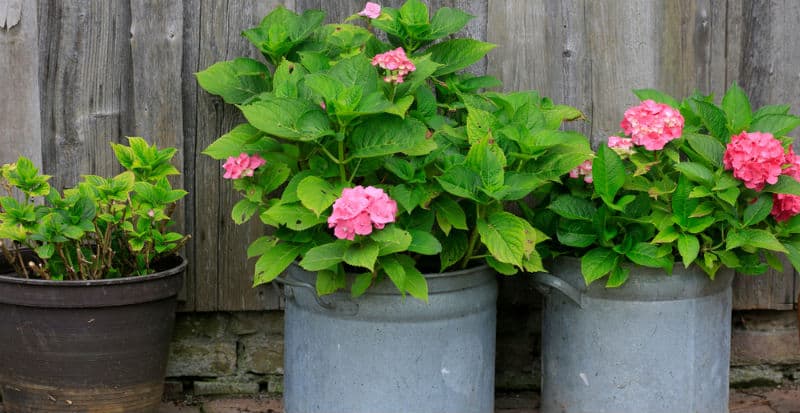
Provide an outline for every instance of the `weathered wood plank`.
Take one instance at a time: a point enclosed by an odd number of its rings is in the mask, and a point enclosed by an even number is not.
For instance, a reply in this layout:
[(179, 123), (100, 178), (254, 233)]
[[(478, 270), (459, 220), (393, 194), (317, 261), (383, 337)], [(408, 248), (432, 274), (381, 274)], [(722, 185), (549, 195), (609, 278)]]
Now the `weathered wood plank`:
[[(800, 34), (794, 28), (800, 17), (800, 3), (791, 0), (779, 1), (752, 1), (730, 0), (728, 31), (732, 38), (728, 47), (737, 50), (729, 58), (730, 64), (727, 71), (730, 80), (737, 80), (750, 96), (753, 109), (768, 104), (791, 104), (793, 114), (800, 114), (800, 77), (797, 69), (800, 65)], [(787, 310), (792, 308), (797, 296), (798, 276), (786, 261), (783, 272), (772, 271), (761, 277), (738, 276), (734, 286), (734, 309), (764, 309)]]
[(36, 69), (39, 65), (38, 44), (38, 20), (35, 2), (20, 0), (5, 0), (5, 9), (0, 17), (0, 75), (0, 89), (5, 92), (0, 105), (0, 164), (14, 161), (21, 155), (28, 157), (38, 166), (42, 163), (40, 92)]
[(42, 121), (45, 171), (54, 176), (53, 183), (60, 188), (74, 185), (81, 175), (90, 173), (107, 176), (119, 171), (109, 143), (123, 140), (123, 134), (131, 132), (130, 99), (131, 84), (129, 35), (127, 28), (130, 22), (129, 9), (124, 1), (116, 0), (110, 2), (88, 1), (58, 2), (40, 1), (40, 14), (44, 25), (40, 33), (42, 96)]
[[(193, 158), (195, 236), (193, 258), (195, 262), (195, 309), (199, 311), (228, 310), (256, 310), (279, 308), (279, 297), (268, 287), (252, 289), (253, 261), (247, 262), (246, 245), (265, 233), (263, 226), (255, 224), (235, 226), (230, 217), (231, 208), (240, 198), (229, 181), (223, 179), (219, 162), (201, 154), (202, 150), (217, 138), (244, 120), (237, 109), (197, 88), (193, 73), (203, 69), (218, 61), (244, 56), (259, 58), (259, 53), (247, 40), (240, 36), (241, 31), (258, 24), (263, 17), (277, 5), (280, 1), (239, 0), (228, 2), (201, 1), (191, 12), (199, 16), (195, 23), (200, 34), (190, 53), (192, 57), (184, 70), (185, 82), (191, 82), (193, 86), (186, 89), (187, 108), (194, 107), (193, 131), (197, 134), (190, 152)], [(291, 8), (294, 2), (282, 2)]]
[[(488, 6), (488, 25), (491, 29), (488, 33), (488, 41), (499, 46), (488, 55), (488, 73), (504, 80), (504, 90), (510, 91), (523, 90), (536, 90), (558, 103), (572, 105), (581, 110), (588, 118), (592, 119), (591, 65), (586, 36), (585, 21), (585, 3), (581, 1), (552, 1), (536, 0), (531, 2), (491, 0)], [(578, 122), (568, 127), (589, 134), (591, 126), (589, 122)]]

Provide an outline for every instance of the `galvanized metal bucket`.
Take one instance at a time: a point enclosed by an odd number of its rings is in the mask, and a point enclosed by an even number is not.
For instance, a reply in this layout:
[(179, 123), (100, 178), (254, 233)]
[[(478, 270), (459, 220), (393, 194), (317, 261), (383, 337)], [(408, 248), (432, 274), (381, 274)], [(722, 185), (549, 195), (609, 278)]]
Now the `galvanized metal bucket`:
[(456, 272), (426, 275), (429, 287), (429, 302), (425, 303), (410, 297), (402, 297), (394, 286), (388, 281), (373, 287), (363, 296), (352, 300), (347, 292), (317, 298), (314, 288), (315, 275), (293, 265), (285, 273), (286, 284), (284, 405), (286, 413), (339, 412), (362, 413), (425, 413), (494, 413), (494, 376), (497, 285), (494, 272), (485, 266)]
[(708, 413), (728, 412), (732, 271), (722, 271), (712, 280), (698, 268), (687, 270), (677, 263), (672, 276), (666, 275), (662, 270), (632, 266), (629, 281), (620, 288), (608, 289), (600, 281), (587, 288), (581, 274), (579, 259), (557, 259), (552, 266), (552, 274), (534, 274), (535, 279), (545, 292), (556, 290), (560, 292), (545, 295), (542, 331), (542, 388), (541, 409), (542, 413), (673, 413), (677, 412)]

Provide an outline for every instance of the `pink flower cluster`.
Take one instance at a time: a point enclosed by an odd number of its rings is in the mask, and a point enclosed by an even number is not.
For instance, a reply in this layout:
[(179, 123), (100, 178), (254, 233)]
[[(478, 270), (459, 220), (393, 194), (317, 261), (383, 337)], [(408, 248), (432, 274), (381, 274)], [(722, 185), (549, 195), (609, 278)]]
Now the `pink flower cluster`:
[(635, 145), (643, 146), (648, 150), (662, 150), (666, 143), (681, 136), (685, 120), (679, 111), (665, 104), (657, 103), (652, 100), (645, 100), (639, 105), (626, 110), (620, 125), (625, 133), (630, 136)]
[(634, 152), (632, 139), (628, 138), (624, 138), (616, 136), (612, 136), (608, 138), (607, 146), (621, 156), (631, 156)]
[(250, 156), (246, 153), (242, 153), (237, 157), (228, 157), (227, 161), (222, 165), (225, 171), (223, 178), (228, 179), (238, 179), (243, 176), (252, 177), (255, 169), (265, 164), (266, 161), (257, 155)]
[(336, 200), (333, 205), (333, 212), (328, 219), (329, 228), (334, 228), (334, 235), (340, 239), (353, 240), (355, 235), (369, 235), (374, 228), (381, 229), (388, 223), (394, 222), (397, 212), (397, 204), (381, 188), (357, 186), (343, 189), (341, 197)]
[(572, 178), (578, 178), (583, 175), (584, 182), (589, 183), (593, 183), (592, 168), (592, 160), (587, 160), (569, 172), (569, 176)]
[(747, 188), (761, 191), (767, 183), (772, 184), (776, 183), (779, 177), (783, 172), (782, 167), (786, 160), (786, 156), (782, 144), (769, 133), (751, 132), (743, 132), (738, 135), (732, 136), (723, 157), (724, 169), (733, 170), (733, 176), (743, 182)]
[(389, 71), (388, 75), (383, 78), (385, 82), (403, 83), (405, 75), (417, 69), (415, 66), (407, 57), (403, 48), (399, 47), (396, 49), (380, 54), (374, 56), (371, 62), (372, 66), (378, 66)]
[[(789, 194), (773, 194), (773, 206), (771, 213), (777, 221), (784, 221), (800, 213), (800, 196)], [(783, 170), (783, 174), (791, 177), (800, 182), (800, 157), (794, 154), (794, 150), (790, 147), (786, 157), (785, 162), (789, 164), (788, 168)]]
[(371, 19), (375, 19), (379, 17), (381, 13), (381, 7), (379, 4), (372, 2), (367, 2), (364, 8), (358, 15), (367, 17)]

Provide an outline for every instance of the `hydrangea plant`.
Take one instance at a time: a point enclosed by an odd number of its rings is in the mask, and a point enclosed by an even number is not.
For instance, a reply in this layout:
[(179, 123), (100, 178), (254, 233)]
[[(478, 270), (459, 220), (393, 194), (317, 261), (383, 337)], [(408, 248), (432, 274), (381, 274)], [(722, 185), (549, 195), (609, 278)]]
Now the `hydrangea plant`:
[(552, 254), (569, 254), (581, 257), (581, 269), (587, 285), (606, 276), (607, 287), (619, 287), (628, 279), (630, 263), (672, 271), (677, 260), (687, 267), (697, 265), (712, 278), (722, 266), (746, 274), (762, 274), (770, 267), (780, 269), (782, 265), (777, 253), (786, 254), (794, 267), (800, 269), (800, 162), (792, 147), (793, 139), (787, 135), (800, 124), (800, 117), (790, 114), (787, 105), (769, 105), (754, 111), (744, 91), (734, 83), (718, 105), (713, 97), (696, 94), (680, 101), (656, 90), (636, 90), (642, 103), (626, 110), (620, 124), (622, 136), (612, 136), (598, 147), (596, 155), (570, 173), (560, 191), (555, 192), (547, 211), (531, 219), (557, 240)]
[(578, 133), (558, 131), (563, 122), (583, 117), (577, 109), (557, 104), (533, 91), (503, 93), (482, 91), (500, 85), (494, 77), (469, 74), (462, 70), (483, 58), (495, 45), (468, 38), (451, 38), (474, 17), (454, 8), (440, 8), (433, 16), (421, 1), (409, 0), (399, 8), (381, 7), (373, 2), (349, 18), (364, 24), (322, 24), (324, 12), (310, 9), (300, 15), (279, 6), (258, 25), (242, 33), (263, 55), (267, 63), (245, 57), (216, 63), (196, 75), (201, 87), (238, 108), (247, 120), (211, 144), (203, 153), (224, 162), (224, 175), (244, 197), (233, 207), (232, 216), (237, 224), (256, 218), (272, 230), (249, 245), (248, 256), (257, 258), (254, 281), (256, 285), (274, 280), (295, 260), (305, 270), (317, 272), (316, 292), (326, 295), (346, 286), (346, 274), (354, 274), (351, 291), (357, 297), (373, 284), (387, 278), (403, 293), (426, 301), (428, 288), (422, 272), (448, 271), (486, 263), (503, 274), (543, 269), (536, 247), (548, 237), (506, 207), (546, 188), (590, 156), (589, 143)]
[[(6, 192), (6, 196), (0, 197), (0, 249), (7, 263), (12, 264), (18, 276), (53, 280), (86, 280), (122, 277), (152, 273), (155, 265), (161, 258), (172, 255), (185, 244), (190, 236), (168, 231), (172, 222), (170, 218), (178, 201), (186, 195), (185, 191), (172, 188), (166, 177), (180, 173), (170, 162), (176, 152), (174, 148), (160, 149), (141, 138), (131, 137), (128, 145), (111, 144), (117, 159), (125, 171), (111, 178), (88, 175), (74, 187), (60, 193), (48, 184), (50, 176), (42, 175), (28, 158), (20, 157), (16, 162), (0, 166), (0, 185)], [(33, 260), (23, 252), (24, 247), (36, 254)]]

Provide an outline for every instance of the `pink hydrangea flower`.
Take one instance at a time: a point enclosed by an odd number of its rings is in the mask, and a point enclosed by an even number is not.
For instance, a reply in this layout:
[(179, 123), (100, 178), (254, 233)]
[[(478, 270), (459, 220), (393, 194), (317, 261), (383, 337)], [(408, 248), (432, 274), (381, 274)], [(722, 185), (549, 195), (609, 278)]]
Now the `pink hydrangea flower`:
[(572, 178), (578, 178), (583, 175), (584, 182), (589, 183), (593, 183), (592, 168), (592, 160), (587, 160), (569, 172), (569, 176)]
[(381, 13), (381, 7), (379, 4), (372, 2), (367, 2), (363, 10), (357, 14), (359, 15), (367, 17), (371, 19), (375, 19), (379, 17)]
[(630, 136), (635, 145), (643, 146), (648, 150), (662, 150), (666, 143), (681, 136), (684, 120), (679, 111), (665, 104), (657, 103), (652, 100), (645, 100), (639, 105), (626, 110), (620, 125), (625, 133)]
[(227, 161), (222, 165), (225, 170), (224, 179), (238, 179), (243, 176), (252, 177), (255, 172), (253, 171), (267, 162), (259, 156), (255, 154), (251, 156), (246, 153), (242, 153), (237, 157), (228, 157)]
[(416, 69), (415, 65), (408, 59), (404, 50), (401, 46), (396, 49), (380, 54), (374, 56), (371, 62), (372, 66), (379, 66), (389, 72), (383, 79), (387, 82), (402, 83), (406, 75)]
[(769, 133), (751, 132), (744, 132), (732, 137), (726, 148), (723, 158), (725, 170), (733, 170), (733, 176), (743, 182), (747, 188), (761, 191), (767, 183), (772, 184), (776, 183), (779, 177), (783, 172), (782, 167), (785, 162), (786, 158), (782, 144)]
[(341, 197), (334, 202), (332, 215), (328, 218), (329, 228), (334, 228), (334, 235), (340, 239), (354, 240), (355, 235), (369, 235), (374, 228), (381, 229), (388, 223), (394, 222), (397, 212), (397, 204), (381, 189), (370, 186), (358, 186), (343, 189)]
[[(785, 221), (800, 213), (800, 196), (789, 194), (773, 194), (773, 206), (771, 213), (777, 221)], [(792, 147), (789, 147), (789, 151), (785, 156), (785, 163), (790, 166), (783, 170), (783, 175), (788, 175), (800, 182), (800, 158), (794, 152)]]
[(630, 155), (634, 154), (633, 143), (632, 139), (615, 136), (608, 137), (608, 147), (615, 151), (618, 154), (622, 156)]

